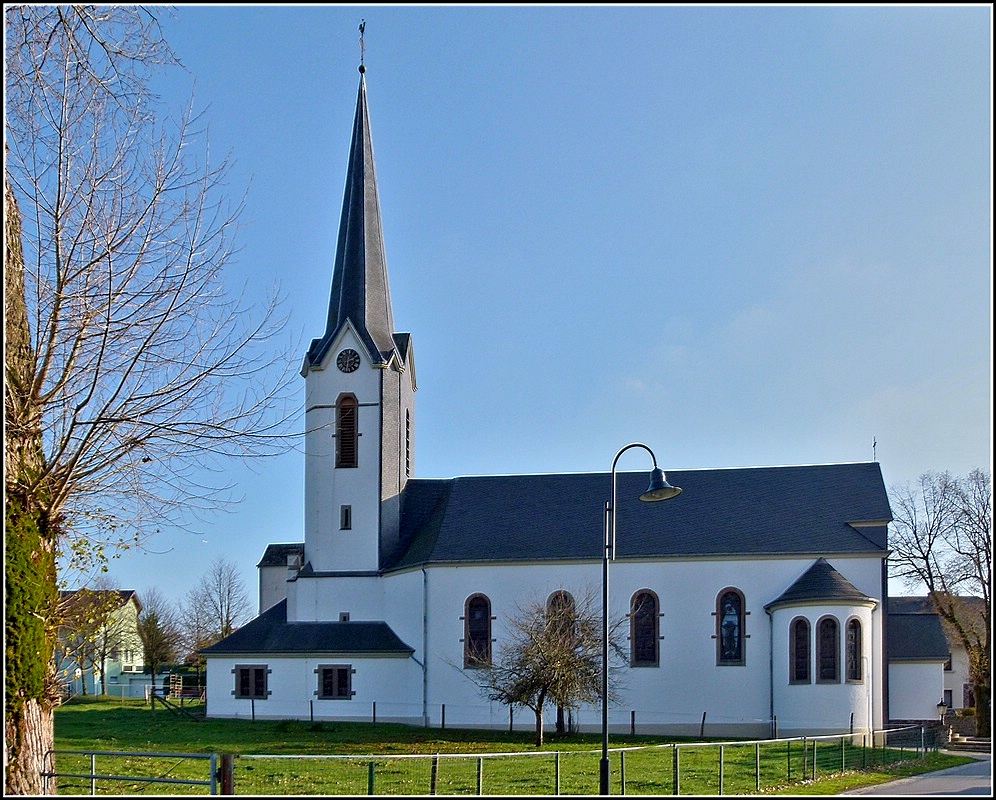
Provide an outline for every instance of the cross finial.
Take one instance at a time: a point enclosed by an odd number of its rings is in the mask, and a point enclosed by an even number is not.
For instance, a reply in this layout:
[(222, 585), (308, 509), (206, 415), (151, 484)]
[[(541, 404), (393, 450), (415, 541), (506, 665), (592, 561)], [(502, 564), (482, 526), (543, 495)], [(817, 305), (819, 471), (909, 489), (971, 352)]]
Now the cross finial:
[(359, 39), (361, 56), (361, 63), (359, 69), (361, 73), (365, 72), (364, 60), (365, 54), (364, 34), (365, 30), (365, 19), (361, 19), (359, 26), (359, 31), (360, 35)]

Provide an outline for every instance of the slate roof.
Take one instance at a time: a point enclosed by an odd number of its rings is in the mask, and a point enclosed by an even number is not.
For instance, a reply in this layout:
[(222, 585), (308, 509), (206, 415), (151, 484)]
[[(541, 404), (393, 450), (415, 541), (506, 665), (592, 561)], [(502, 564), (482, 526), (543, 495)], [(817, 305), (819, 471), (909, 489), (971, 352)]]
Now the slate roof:
[[(683, 494), (666, 502), (644, 503), (636, 499), (646, 490), (650, 471), (617, 473), (617, 559), (707, 556), (885, 554), (887, 547), (887, 523), (893, 518), (878, 462), (827, 465), (667, 471), (668, 482), (683, 489)], [(403, 498), (400, 552), (382, 566), (389, 571), (434, 563), (479, 563), (601, 559), (604, 507), (611, 494), (611, 473), (568, 473), (409, 480)], [(872, 523), (858, 529), (849, 523)]]
[(404, 360), (406, 352), (396, 352), (397, 342), (395, 338), (373, 146), (368, 112), (365, 80), (362, 73), (359, 86), (333, 272), (333, 279), (325, 333), (321, 338), (313, 340), (305, 359), (302, 373), (306, 374), (310, 366), (321, 363), (342, 329), (349, 321), (365, 346), (369, 356), (375, 364), (388, 363), (393, 354)]
[(269, 544), (260, 560), (256, 566), (260, 567), (283, 566), (287, 566), (287, 557), (291, 555), (298, 555), (303, 557), (304, 553), (304, 543), (299, 542), (297, 543), (273, 543)]
[(415, 651), (397, 636), (387, 623), (379, 621), (319, 622), (287, 622), (286, 603), (284, 599), (223, 640), (200, 651), (205, 656), (225, 656), (266, 653), (270, 655), (337, 654), (409, 657)]
[(890, 612), (887, 616), (888, 661), (912, 661), (937, 660), (946, 661), (950, 655), (950, 650), (944, 633), (939, 615), (930, 613), (900, 613)]
[(70, 607), (74, 604), (92, 597), (102, 597), (106, 595), (117, 595), (116, 604), (116, 608), (124, 606), (134, 597), (137, 609), (141, 611), (142, 605), (135, 591), (124, 589), (100, 590), (83, 589), (81, 590), (62, 590), (59, 592), (60, 600), (64, 601)]
[(827, 562), (825, 558), (820, 557), (787, 589), (776, 599), (765, 605), (766, 609), (792, 603), (807, 602), (844, 601), (852, 603), (860, 603), (872, 600), (852, 584)]

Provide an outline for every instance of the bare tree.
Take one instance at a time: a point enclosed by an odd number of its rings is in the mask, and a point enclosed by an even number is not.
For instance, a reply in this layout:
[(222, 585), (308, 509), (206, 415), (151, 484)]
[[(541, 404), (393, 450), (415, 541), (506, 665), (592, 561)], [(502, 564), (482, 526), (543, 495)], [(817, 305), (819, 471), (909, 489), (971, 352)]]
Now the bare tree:
[(182, 640), (182, 632), (176, 607), (156, 587), (143, 592), (143, 606), (138, 618), (138, 631), (143, 645), (144, 663), (147, 669), (151, 670), (153, 689), (156, 685), (156, 677), (161, 667), (176, 662)]
[[(8, 549), (12, 532), (18, 538), (17, 579), (8, 567), (7, 650), (17, 668), (8, 681), (5, 734), (6, 786), (9, 793), (43, 793), (38, 766), (51, 744), (53, 604), (57, 550), (71, 567), (102, 562), (110, 548), (139, 545), (162, 525), (187, 526), (198, 514), (235, 500), (219, 468), (225, 456), (265, 456), (283, 451), (289, 415), (278, 407), (293, 376), (293, 359), (271, 346), (282, 326), (275, 296), (258, 307), (224, 290), (221, 270), (231, 258), (241, 202), (230, 204), (224, 195), (227, 161), (213, 162), (191, 112), (170, 120), (149, 88), (155, 70), (180, 64), (162, 38), (153, 6), (5, 6), (6, 89), (5, 230), (5, 478)], [(43, 634), (43, 648), (28, 642)]]
[(189, 591), (184, 606), (184, 626), (191, 651), (196, 651), (227, 637), (251, 617), (252, 608), (249, 596), (235, 564), (219, 557), (211, 565), (209, 569), (202, 577), (199, 584)]
[[(560, 709), (574, 709), (584, 703), (594, 703), (601, 698), (602, 642), (601, 611), (596, 609), (595, 594), (587, 590), (579, 600), (563, 590), (554, 593), (547, 602), (531, 601), (517, 609), (517, 614), (508, 621), (508, 638), (500, 647), (493, 663), (474, 672), (473, 678), (487, 698), (510, 706), (523, 705), (533, 711), (535, 718), (535, 742), (538, 747), (544, 743), (544, 710), (548, 705)], [(622, 654), (616, 635), (617, 624), (610, 633), (610, 654)], [(616, 688), (610, 685), (610, 700)]]
[(899, 577), (911, 588), (925, 587), (934, 608), (941, 617), (948, 635), (966, 650), (975, 701), (977, 731), (979, 736), (990, 736), (991, 688), (992, 494), (990, 473), (976, 469), (963, 478), (952, 477), (949, 473), (924, 473), (916, 486), (894, 487), (890, 493), (894, 517), (890, 542), (892, 553), (890, 568), (893, 577)]

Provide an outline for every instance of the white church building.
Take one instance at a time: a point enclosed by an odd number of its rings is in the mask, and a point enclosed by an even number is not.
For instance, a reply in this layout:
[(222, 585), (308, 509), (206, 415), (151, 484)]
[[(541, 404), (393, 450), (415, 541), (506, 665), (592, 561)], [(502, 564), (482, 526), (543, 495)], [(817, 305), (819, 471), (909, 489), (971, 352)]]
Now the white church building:
[[(601, 590), (605, 505), (612, 492), (613, 473), (524, 474), (427, 479), (415, 477), (415, 365), (412, 336), (394, 330), (364, 76), (362, 66), (325, 332), (311, 343), (300, 370), (306, 385), (305, 541), (270, 544), (259, 563), (260, 615), (232, 635), (203, 651), (207, 664), (207, 714), (212, 717), (402, 721), (417, 725), (531, 729), (532, 712), (487, 701), (473, 678), (500, 653), (512, 620), (524, 604), (566, 592), (577, 598)], [(741, 736), (795, 735), (878, 729), (889, 719), (887, 652), (887, 526), (892, 516), (880, 466), (866, 463), (671, 471), (667, 480), (684, 491), (666, 503), (640, 503), (648, 471), (616, 473), (618, 552), (611, 564), (610, 622), (621, 624), (626, 658), (614, 668), (619, 688), (609, 712), (610, 730)], [(943, 686), (912, 689), (910, 710), (930, 719)], [(599, 729), (601, 708), (581, 707), (571, 713), (583, 731)]]

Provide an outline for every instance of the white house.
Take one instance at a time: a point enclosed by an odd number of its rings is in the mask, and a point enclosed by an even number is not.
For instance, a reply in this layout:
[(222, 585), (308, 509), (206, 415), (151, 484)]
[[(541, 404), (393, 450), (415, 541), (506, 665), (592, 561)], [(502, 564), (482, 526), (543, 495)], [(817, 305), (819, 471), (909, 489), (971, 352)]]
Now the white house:
[[(203, 651), (207, 665), (207, 713), (213, 717), (388, 719), (432, 725), (509, 726), (510, 709), (484, 700), (473, 679), (507, 641), (508, 623), (523, 603), (566, 591), (576, 598), (601, 587), (605, 506), (612, 492), (612, 473), (504, 475), (429, 479), (415, 477), (415, 364), (412, 336), (394, 330), (363, 70), (362, 66), (326, 326), (305, 355), (301, 371), (306, 387), (305, 541), (270, 545), (259, 562), (261, 614), (233, 635)], [(617, 553), (611, 565), (610, 619), (626, 621), (628, 655), (619, 672), (621, 689), (608, 717), (611, 729), (697, 734), (704, 727), (713, 735), (811, 734), (880, 728), (889, 717), (886, 651), (888, 498), (877, 462), (670, 472), (669, 481), (684, 492), (665, 503), (639, 503), (647, 473), (617, 473)], [(598, 729), (601, 710), (589, 706), (573, 712), (582, 729)], [(532, 716), (520, 711), (511, 723), (528, 729)]]

